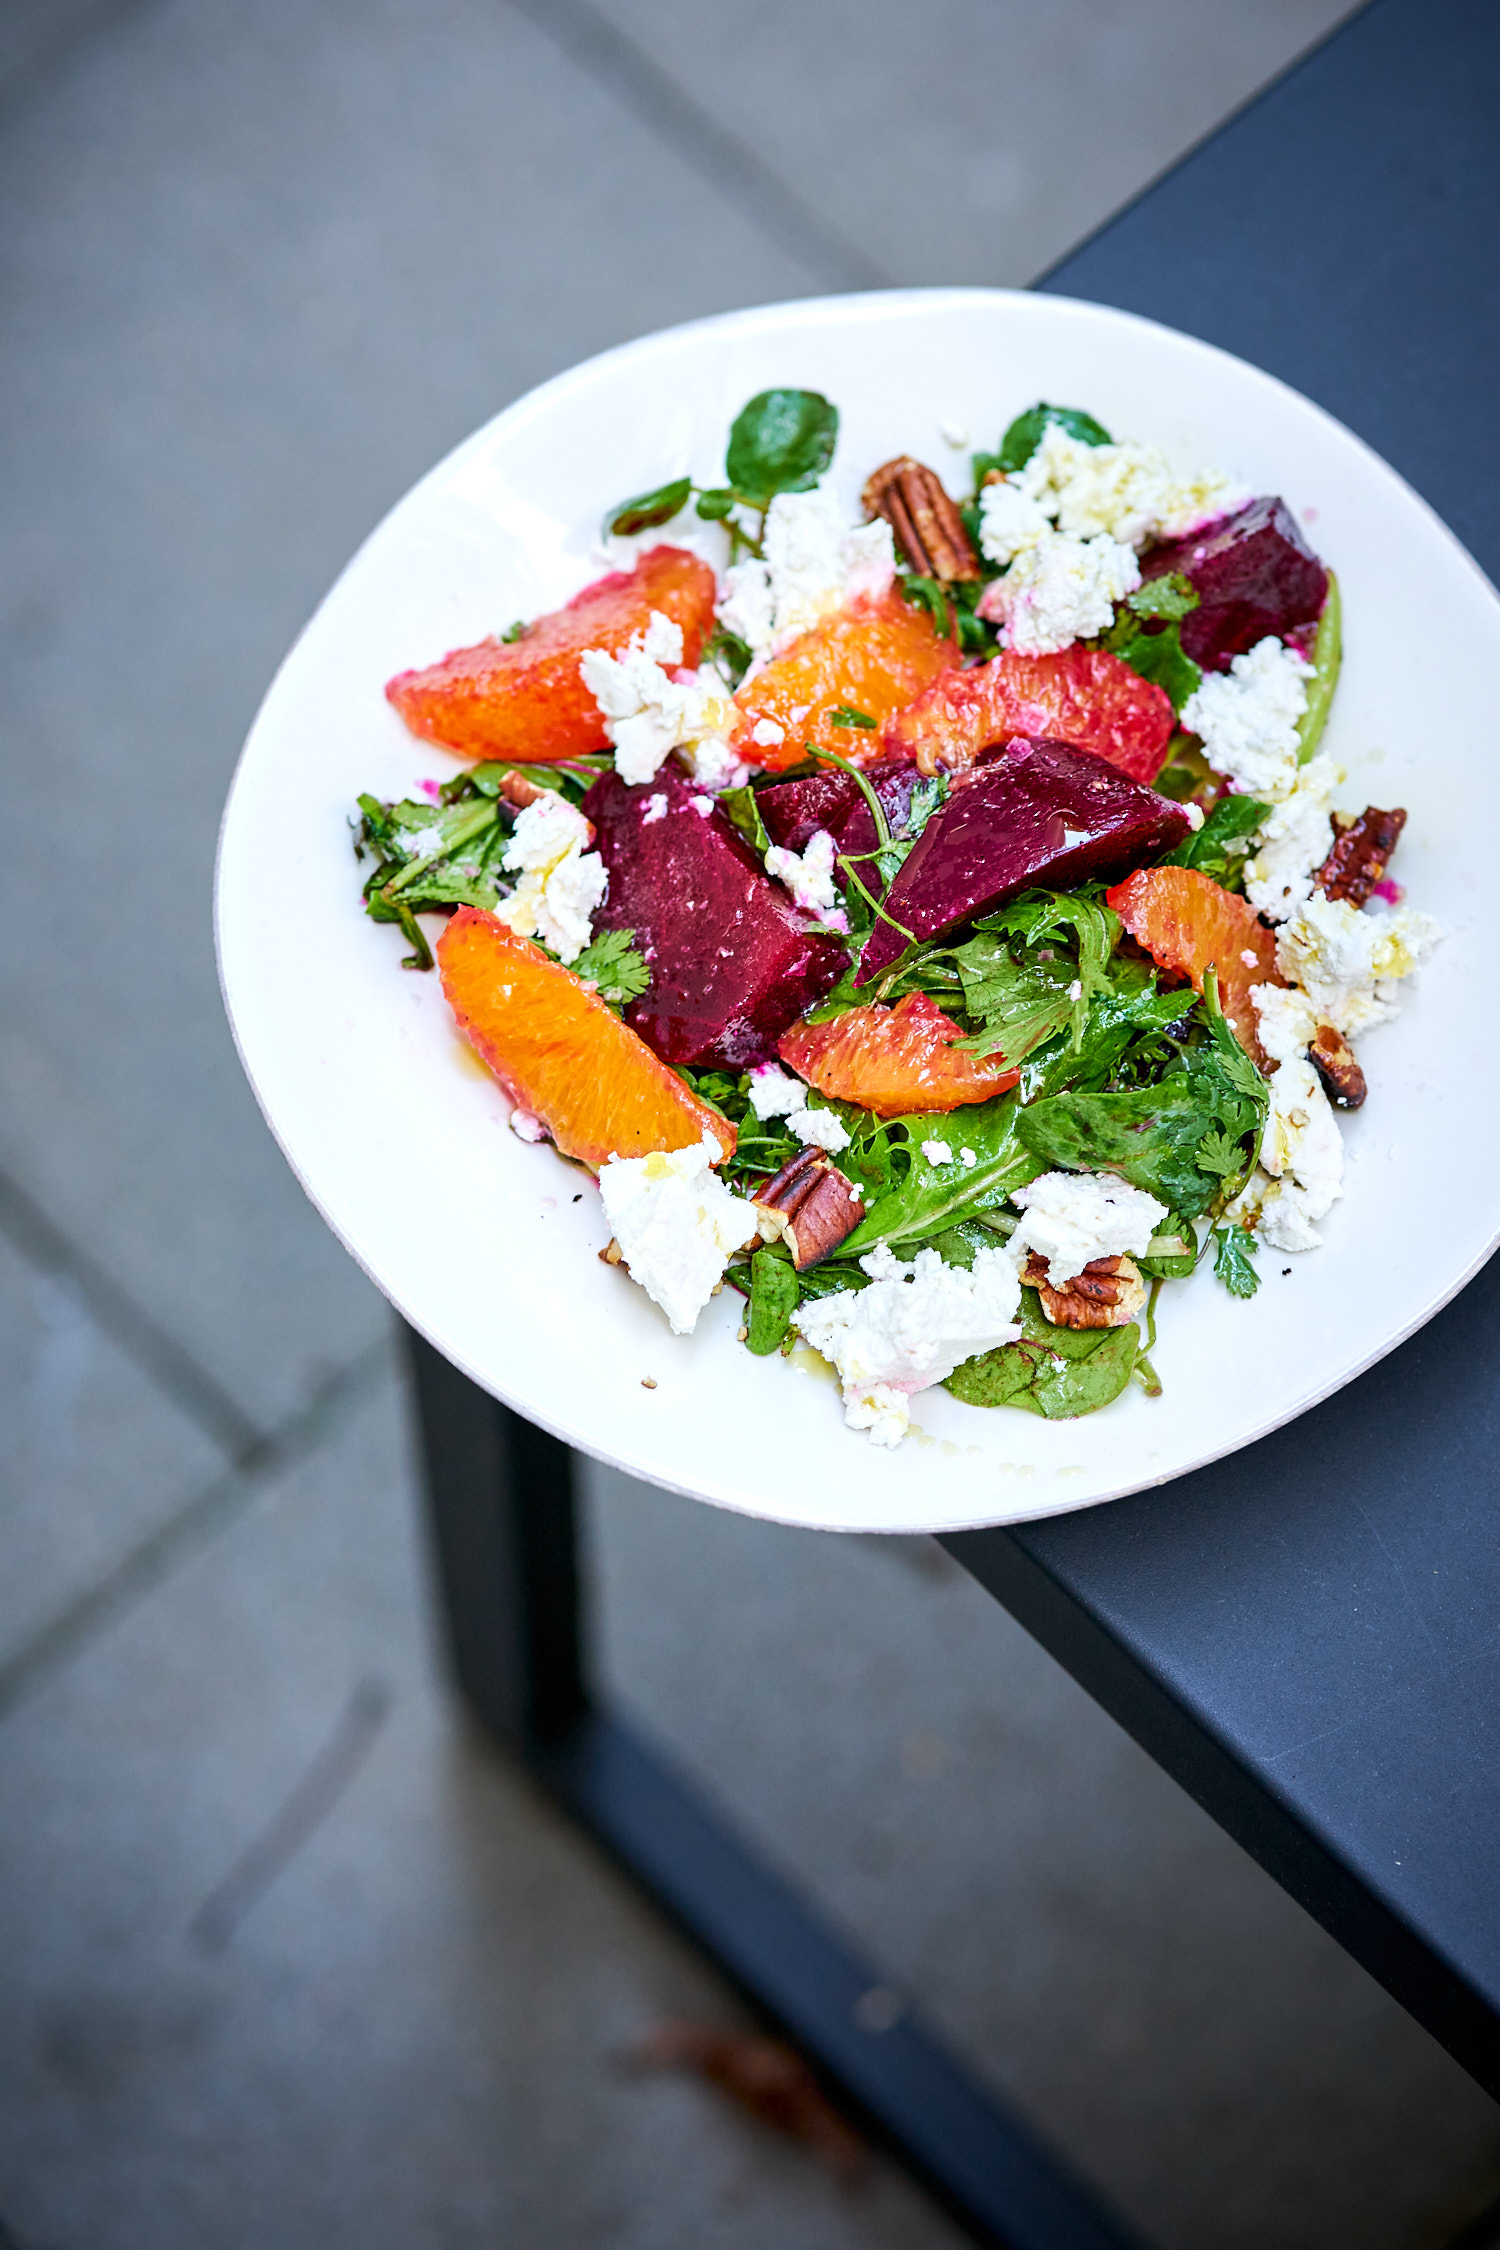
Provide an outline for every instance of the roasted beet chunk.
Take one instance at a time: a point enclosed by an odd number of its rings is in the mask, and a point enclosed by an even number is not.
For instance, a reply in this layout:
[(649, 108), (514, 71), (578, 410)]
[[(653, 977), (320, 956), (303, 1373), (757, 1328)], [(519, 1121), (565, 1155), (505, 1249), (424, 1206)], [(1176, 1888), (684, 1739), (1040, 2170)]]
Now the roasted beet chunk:
[(626, 1020), (663, 1059), (672, 1064), (738, 1069), (774, 1056), (780, 1034), (827, 993), (847, 965), (848, 953), (839, 938), (809, 930), (807, 919), (763, 872), (756, 852), (711, 799), (665, 769), (653, 782), (632, 788), (610, 773), (592, 787), (583, 803), (610, 878), (606, 902), (595, 917), (596, 928), (630, 928), (652, 972), (652, 987), (625, 1009)]
[[(1016, 737), (1002, 755), (970, 769), (928, 824), (899, 872), (884, 903), (890, 916), (919, 939), (935, 938), (996, 907), (1032, 884), (1064, 889), (1094, 879), (1112, 879), (1158, 857), (1184, 838), (1190, 825), (1183, 808), (1133, 780), (1098, 756), (1058, 742)], [(900, 955), (905, 941), (889, 921), (878, 923), (865, 949), (858, 981), (865, 984)]]
[[(769, 787), (756, 793), (763, 822), (772, 842), (800, 854), (820, 829), (831, 833), (838, 853), (852, 856), (874, 851), (878, 841), (867, 799), (852, 774), (832, 766), (817, 773)], [(880, 802), (893, 836), (899, 837), (908, 818), (913, 790), (923, 778), (915, 764), (904, 756), (878, 760), (862, 770)], [(835, 869), (835, 880), (843, 884), (843, 871)]]
[(1150, 579), (1172, 571), (1185, 575), (1199, 595), (1199, 606), (1181, 621), (1181, 646), (1204, 671), (1227, 671), (1232, 659), (1269, 635), (1284, 638), (1315, 624), (1327, 595), (1327, 570), (1309, 548), (1290, 510), (1279, 497), (1260, 497), (1241, 510), (1182, 538), (1154, 547), (1142, 558), (1143, 577)]

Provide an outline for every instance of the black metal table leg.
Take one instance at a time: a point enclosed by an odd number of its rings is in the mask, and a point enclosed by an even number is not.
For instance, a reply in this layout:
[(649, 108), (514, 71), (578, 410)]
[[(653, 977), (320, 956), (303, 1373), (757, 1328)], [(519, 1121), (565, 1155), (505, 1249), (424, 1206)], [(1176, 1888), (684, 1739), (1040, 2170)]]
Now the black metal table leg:
[(459, 1686), (479, 1720), (678, 1922), (758, 2008), (780, 2025), (872, 2130), (979, 2242), (1009, 2250), (1128, 2250), (1137, 2239), (946, 2051), (880, 1973), (738, 1834), (729, 1820), (650, 1743), (593, 1699), (588, 1685), (573, 1456), (568, 1448), (492, 1400), (408, 1328), (406, 1335), (422, 1436), (435, 1561), (451, 1660)]

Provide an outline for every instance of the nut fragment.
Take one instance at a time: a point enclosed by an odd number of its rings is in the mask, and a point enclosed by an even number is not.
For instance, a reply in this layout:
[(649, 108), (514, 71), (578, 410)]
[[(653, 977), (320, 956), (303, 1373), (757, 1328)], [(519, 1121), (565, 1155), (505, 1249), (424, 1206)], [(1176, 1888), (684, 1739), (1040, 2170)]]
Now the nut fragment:
[(1343, 1037), (1331, 1023), (1320, 1024), (1307, 1050), (1308, 1056), (1330, 1099), (1336, 1107), (1350, 1111), (1361, 1107), (1367, 1098), (1367, 1084), (1362, 1070)]
[(785, 1238), (796, 1270), (804, 1270), (826, 1257), (854, 1230), (865, 1214), (860, 1192), (819, 1148), (806, 1145), (753, 1198), (766, 1239)]
[(1053, 1325), (1078, 1330), (1118, 1327), (1133, 1321), (1144, 1307), (1148, 1289), (1138, 1267), (1129, 1256), (1117, 1255), (1094, 1260), (1069, 1281), (1055, 1287), (1048, 1279), (1048, 1263), (1033, 1249), (1020, 1278), (1038, 1290), (1046, 1319)]
[(953, 500), (934, 471), (909, 456), (898, 456), (880, 467), (868, 479), (861, 496), (867, 518), (884, 517), (915, 573), (947, 582), (980, 580), (982, 573), (975, 550)]
[(1312, 879), (1330, 900), (1344, 900), (1356, 908), (1362, 908), (1381, 879), (1408, 817), (1404, 808), (1385, 810), (1369, 806), (1355, 818), (1335, 813), (1335, 840), (1325, 860)]
[(606, 1246), (597, 1253), (600, 1261), (610, 1265), (619, 1265), (623, 1263), (623, 1254), (616, 1238), (612, 1237)]

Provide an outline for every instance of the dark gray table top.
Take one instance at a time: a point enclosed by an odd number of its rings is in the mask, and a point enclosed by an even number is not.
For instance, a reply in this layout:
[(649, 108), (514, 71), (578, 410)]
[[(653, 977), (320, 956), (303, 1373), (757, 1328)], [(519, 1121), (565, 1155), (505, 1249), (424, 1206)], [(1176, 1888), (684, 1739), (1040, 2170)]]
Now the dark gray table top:
[[(1239, 1456), (1151, 1493), (1018, 1531), (965, 1534), (946, 1544), (1494, 2093), (1500, 2083), (1500, 1260), (1418, 1336), (1335, 1399)], [(1442, 514), (1494, 578), (1500, 575), (1500, 7), (1493, 0), (1378, 0), (1051, 274), (1042, 287), (1128, 307), (1204, 337), (1274, 371), (1335, 413), (1388, 458)]]

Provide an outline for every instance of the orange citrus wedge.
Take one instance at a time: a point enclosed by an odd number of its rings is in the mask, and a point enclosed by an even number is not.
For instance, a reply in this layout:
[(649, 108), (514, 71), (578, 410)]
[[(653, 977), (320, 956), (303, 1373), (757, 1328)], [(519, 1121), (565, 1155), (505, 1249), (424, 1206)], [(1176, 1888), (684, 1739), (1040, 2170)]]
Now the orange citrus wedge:
[(964, 1036), (961, 1028), (925, 994), (913, 993), (891, 1007), (877, 1002), (858, 1007), (822, 1024), (799, 1024), (781, 1038), (778, 1052), (809, 1083), (828, 1096), (857, 1104), (881, 1117), (944, 1111), (989, 1099), (1017, 1084), (1019, 1073), (999, 1054), (983, 1056), (953, 1050), (952, 1042)]

